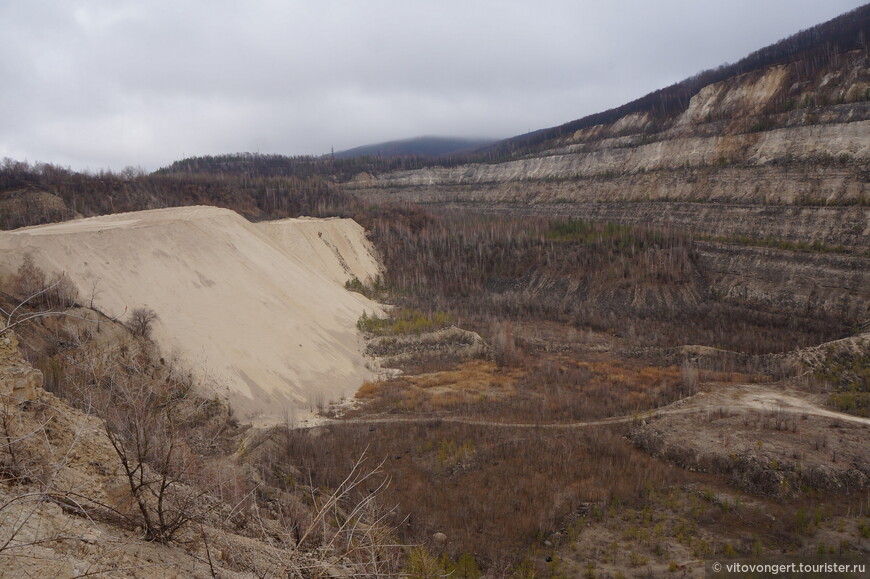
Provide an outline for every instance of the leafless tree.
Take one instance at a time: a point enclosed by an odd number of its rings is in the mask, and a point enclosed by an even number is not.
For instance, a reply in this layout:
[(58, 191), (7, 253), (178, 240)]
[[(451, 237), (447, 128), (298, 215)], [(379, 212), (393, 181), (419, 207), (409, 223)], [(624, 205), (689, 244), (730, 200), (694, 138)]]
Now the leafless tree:
[(45, 295), (46, 295), (47, 306), (62, 309), (75, 307), (79, 293), (78, 289), (74, 283), (64, 272), (54, 274), (49, 282), (48, 286), (49, 288)]
[(186, 443), (182, 422), (184, 412), (182, 407), (188, 400), (188, 392), (172, 382), (154, 383), (143, 368), (131, 368), (128, 359), (126, 372), (111, 371), (100, 389), (93, 394), (92, 402), (97, 414), (103, 419), (106, 434), (120, 462), (137, 514), (127, 517), (136, 525), (141, 524), (147, 538), (163, 542), (171, 541), (183, 527), (205, 512), (205, 493), (190, 483), (198, 462)]
[[(367, 466), (368, 457), (365, 452), (355, 461), (346, 477), (331, 493), (320, 494), (312, 486), (310, 498), (314, 511), (300, 530), (294, 522), (286, 530), (284, 548), (278, 558), (269, 562), (267, 567), (258, 566), (254, 559), (241, 553), (234, 557), (242, 567), (258, 576), (264, 577), (276, 575), (298, 578), (317, 576), (339, 576), (380, 577), (407, 576), (397, 571), (406, 546), (398, 544), (394, 537), (395, 528), (387, 521), (395, 511), (381, 506), (382, 496), (392, 480), (383, 471), (384, 461), (372, 467)], [(317, 545), (316, 556), (305, 548)]]
[(699, 381), (699, 372), (697, 363), (686, 359), (681, 366), (681, 371), (682, 383), (684, 387), (685, 395), (688, 396), (695, 394)]
[(47, 288), (45, 272), (35, 264), (34, 258), (32, 253), (28, 252), (24, 255), (22, 262), (13, 278), (12, 282), (13, 290), (19, 298), (33, 299), (34, 296), (43, 296)]
[(153, 309), (145, 307), (136, 307), (131, 313), (129, 325), (133, 335), (146, 338), (150, 337), (151, 330), (153, 323), (160, 317)]
[(68, 315), (65, 311), (53, 307), (31, 310), (27, 305), (37, 302), (47, 293), (54, 289), (59, 281), (53, 285), (44, 287), (35, 293), (31, 294), (18, 303), (13, 307), (6, 307), (0, 306), (0, 313), (4, 317), (0, 322), (0, 335), (19, 326), (40, 318), (56, 316)]
[(496, 321), (491, 324), (490, 332), (491, 336), (491, 345), (495, 361), (500, 367), (516, 365), (522, 360), (522, 354), (517, 345), (513, 333), (513, 328), (511, 323), (506, 321)]

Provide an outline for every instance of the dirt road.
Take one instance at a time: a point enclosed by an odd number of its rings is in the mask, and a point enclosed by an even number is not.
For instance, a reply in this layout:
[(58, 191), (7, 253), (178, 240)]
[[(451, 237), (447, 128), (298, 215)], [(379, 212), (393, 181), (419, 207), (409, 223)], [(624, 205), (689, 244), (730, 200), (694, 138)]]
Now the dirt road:
[(344, 419), (319, 419), (306, 424), (299, 424), (298, 428), (313, 428), (339, 424), (362, 425), (438, 422), (505, 428), (565, 430), (628, 423), (644, 420), (648, 421), (666, 415), (708, 412), (723, 409), (730, 411), (748, 410), (764, 412), (782, 412), (814, 416), (862, 424), (870, 426), (870, 419), (830, 410), (821, 406), (818, 396), (802, 392), (752, 384), (732, 385), (728, 384), (679, 400), (669, 405), (628, 415), (564, 423), (537, 423), (503, 422), (448, 415), (394, 415), (386, 414)]

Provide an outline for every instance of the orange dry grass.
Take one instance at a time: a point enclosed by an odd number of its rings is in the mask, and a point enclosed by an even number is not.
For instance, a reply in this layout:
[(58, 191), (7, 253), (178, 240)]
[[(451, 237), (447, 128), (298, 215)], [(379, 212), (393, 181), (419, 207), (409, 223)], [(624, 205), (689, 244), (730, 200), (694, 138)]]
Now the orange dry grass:
[(385, 382), (365, 381), (358, 390), (355, 395), (356, 398), (362, 400), (373, 398), (378, 395), (381, 391)]
[(499, 367), (491, 361), (477, 360), (468, 361), (450, 370), (408, 376), (362, 385), (356, 398), (369, 401), (364, 411), (388, 411), (413, 412), (458, 411), (475, 417), (523, 422), (534, 421), (552, 422), (569, 421), (627, 415), (665, 405), (690, 393), (685, 389), (681, 369), (675, 366), (657, 367), (626, 360), (580, 361), (562, 355), (545, 357), (528, 369)]
[(576, 362), (577, 367), (588, 369), (592, 375), (586, 387), (595, 388), (607, 388), (620, 387), (650, 395), (665, 387), (681, 380), (681, 369), (675, 366), (660, 367), (656, 366), (648, 366), (636, 367), (613, 361), (603, 362)]
[(523, 370), (499, 368), (494, 362), (482, 360), (472, 360), (463, 363), (453, 369), (391, 379), (378, 382), (365, 382), (356, 394), (357, 399), (371, 401), (370, 408), (386, 405), (394, 409), (413, 411), (423, 411), (444, 410), (512, 395), (515, 391), (515, 383), (526, 374)]
[(704, 382), (737, 383), (749, 383), (764, 382), (774, 380), (769, 376), (765, 375), (731, 371), (718, 371), (699, 369), (699, 381)]
[(480, 404), (468, 409), (478, 416), (514, 421), (562, 422), (628, 415), (668, 404), (691, 393), (685, 386), (681, 369), (674, 366), (666, 367), (646, 366), (635, 360), (580, 361), (562, 355), (544, 357), (517, 380), (513, 395), (488, 399), (487, 404)]
[(422, 374), (407, 379), (412, 386), (425, 389), (456, 390), (468, 392), (489, 393), (495, 392), (502, 393), (512, 390), (515, 380), (524, 373), (516, 369), (499, 369), (492, 361), (472, 360), (459, 365), (456, 369), (452, 370)]

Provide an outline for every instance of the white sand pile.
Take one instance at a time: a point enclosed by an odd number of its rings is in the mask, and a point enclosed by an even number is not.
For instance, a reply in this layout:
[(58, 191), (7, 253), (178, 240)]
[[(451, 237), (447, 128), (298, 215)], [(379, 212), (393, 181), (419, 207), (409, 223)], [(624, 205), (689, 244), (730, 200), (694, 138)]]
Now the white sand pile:
[(372, 247), (365, 237), (364, 229), (352, 219), (317, 219), (303, 218), (257, 223), (254, 227), (267, 235), (282, 248), (308, 267), (313, 267), (330, 279), (343, 286), (350, 279), (355, 277), (365, 282), (373, 280), (380, 273), (380, 266), (376, 258)]
[(184, 207), (105, 216), (0, 233), (0, 272), (14, 273), (25, 252), (31, 251), (37, 264), (48, 272), (65, 271), (80, 289), (80, 302), (87, 304), (94, 294), (94, 306), (109, 315), (119, 315), (141, 306), (150, 307), (160, 315), (152, 333), (166, 356), (175, 356), (188, 363), (198, 376), (214, 383), (217, 393), (228, 400), (241, 420), (266, 423), (301, 417), (319, 403), (353, 395), (362, 381), (370, 377), (355, 323), (363, 311), (380, 311), (376, 304), (342, 287), (353, 276), (365, 281), (378, 275), (379, 267), (362, 228), (350, 219), (291, 219), (254, 225), (232, 211), (210, 207)]

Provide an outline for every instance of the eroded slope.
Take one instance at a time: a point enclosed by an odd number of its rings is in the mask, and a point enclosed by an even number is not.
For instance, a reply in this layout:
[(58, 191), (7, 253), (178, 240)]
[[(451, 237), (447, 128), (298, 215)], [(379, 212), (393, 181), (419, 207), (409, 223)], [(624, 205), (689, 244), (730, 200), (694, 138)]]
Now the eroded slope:
[(13, 273), (26, 252), (31, 252), (37, 264), (48, 272), (65, 271), (79, 288), (81, 299), (109, 315), (123, 318), (137, 306), (151, 307), (160, 316), (152, 331), (167, 360), (178, 357), (228, 400), (240, 419), (271, 422), (297, 417), (321, 401), (335, 400), (351, 394), (371, 373), (365, 365), (355, 325), (363, 310), (374, 311), (378, 305), (344, 289), (343, 282), (353, 277), (365, 279), (378, 275), (378, 265), (360, 227), (350, 220), (292, 220), (254, 225), (232, 211), (208, 207), (186, 207), (113, 215), (17, 230), (0, 234), (0, 272)]

